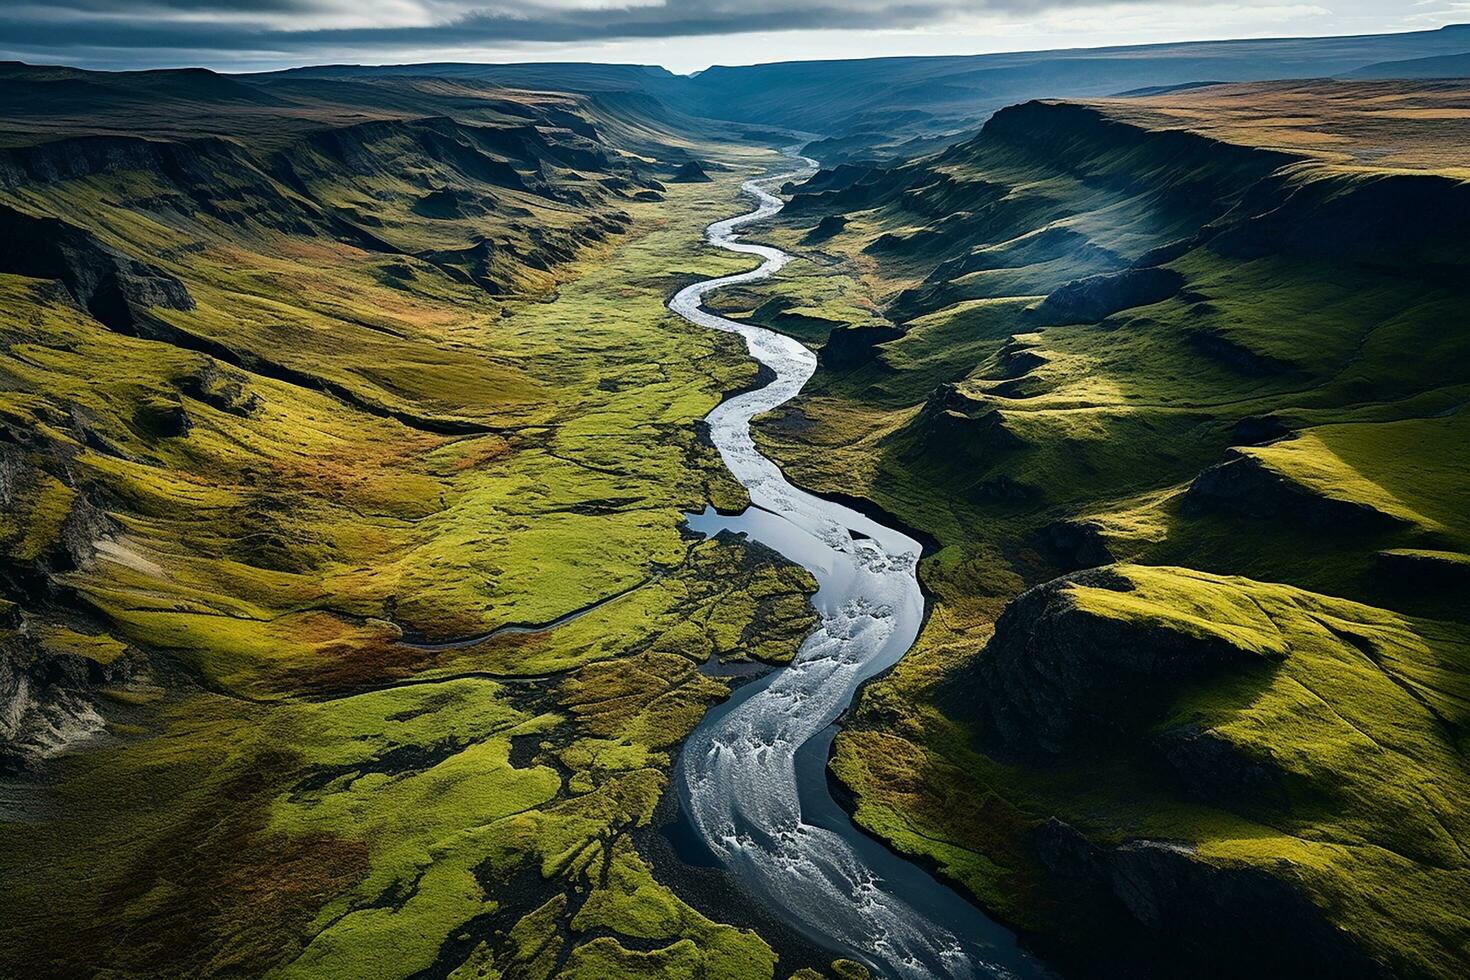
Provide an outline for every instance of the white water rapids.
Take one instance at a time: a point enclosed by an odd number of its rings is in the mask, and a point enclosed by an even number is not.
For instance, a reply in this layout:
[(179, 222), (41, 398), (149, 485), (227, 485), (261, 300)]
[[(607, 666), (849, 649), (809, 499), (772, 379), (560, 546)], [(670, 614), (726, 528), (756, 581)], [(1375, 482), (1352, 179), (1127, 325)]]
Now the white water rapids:
[[(747, 488), (753, 506), (738, 516), (691, 515), (690, 526), (710, 535), (725, 527), (746, 533), (811, 570), (820, 587), (813, 600), (822, 620), (789, 665), (740, 690), (728, 703), (711, 711), (687, 742), (679, 760), (679, 787), (687, 821), (723, 866), (758, 900), (819, 945), (862, 961), (879, 974), (898, 978), (1044, 976), (1046, 971), (1018, 949), (1012, 936), (947, 887), (858, 831), (832, 802), (825, 785), (825, 762), (832, 726), (862, 682), (895, 663), (912, 646), (924, 618), (924, 601), (916, 575), (920, 543), (868, 517), (795, 487), (755, 447), (749, 422), (794, 397), (816, 370), (816, 356), (796, 340), (761, 327), (725, 319), (701, 309), (702, 298), (715, 289), (769, 278), (791, 258), (778, 248), (736, 241), (736, 229), (775, 214), (784, 204), (766, 188), (813, 171), (816, 162), (802, 158), (804, 170), (744, 183), (744, 191), (759, 203), (755, 210), (708, 226), (710, 244), (764, 259), (753, 271), (694, 283), (675, 294), (669, 308), (694, 324), (744, 336), (750, 353), (776, 373), (769, 385), (724, 401), (706, 417), (714, 443), (732, 474)], [(820, 799), (821, 825), (810, 815)]]

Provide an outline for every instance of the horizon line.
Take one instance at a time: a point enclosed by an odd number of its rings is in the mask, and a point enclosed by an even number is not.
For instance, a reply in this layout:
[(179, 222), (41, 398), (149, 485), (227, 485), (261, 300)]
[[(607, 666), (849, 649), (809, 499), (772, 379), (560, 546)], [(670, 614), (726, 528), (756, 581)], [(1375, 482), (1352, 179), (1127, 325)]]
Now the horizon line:
[(900, 54), (857, 57), (822, 57), (729, 63), (713, 63), (688, 72), (678, 72), (658, 62), (604, 61), (539, 59), (481, 61), (465, 60), (381, 62), (310, 62), (272, 69), (239, 71), (209, 67), (198, 63), (164, 64), (141, 68), (85, 68), (72, 64), (31, 62), (20, 59), (0, 59), (0, 63), (33, 68), (58, 68), (101, 74), (131, 74), (193, 70), (228, 76), (260, 76), (318, 69), (403, 69), (416, 67), (453, 66), (510, 67), (525, 65), (558, 66), (596, 66), (658, 70), (677, 78), (693, 78), (713, 70), (847, 62), (856, 63), (904, 60), (956, 60), (994, 56), (1040, 54), (1089, 51), (1094, 52), (1121, 51), (1136, 49), (1318, 40), (1333, 38), (1350, 39), (1428, 34), (1457, 29), (1470, 29), (1470, 21), (1444, 23), (1438, 27), (1348, 34), (1299, 34), (1215, 37), (1180, 40), (1086, 46), (1022, 48), (957, 54)]

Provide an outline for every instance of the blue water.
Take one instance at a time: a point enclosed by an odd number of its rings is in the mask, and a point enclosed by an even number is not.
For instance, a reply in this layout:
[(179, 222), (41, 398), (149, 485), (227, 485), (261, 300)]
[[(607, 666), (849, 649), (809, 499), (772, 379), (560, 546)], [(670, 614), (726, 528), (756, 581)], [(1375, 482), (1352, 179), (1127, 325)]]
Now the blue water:
[(778, 248), (736, 241), (738, 227), (774, 214), (784, 203), (766, 188), (811, 171), (815, 164), (806, 160), (804, 170), (746, 183), (743, 190), (758, 202), (754, 211), (709, 226), (711, 244), (763, 259), (753, 271), (688, 285), (670, 301), (671, 309), (695, 324), (743, 335), (750, 353), (776, 373), (769, 385), (724, 401), (706, 417), (711, 436), (729, 470), (747, 489), (753, 505), (739, 515), (722, 515), (711, 509), (688, 517), (690, 528), (709, 536), (724, 530), (747, 535), (807, 568), (820, 586), (812, 600), (821, 620), (789, 665), (752, 681), (706, 715), (682, 750), (676, 779), (685, 824), (673, 836), (696, 861), (725, 867), (752, 896), (819, 946), (866, 963), (877, 975), (912, 980), (941, 977), (1045, 977), (1048, 971), (1018, 947), (1015, 937), (955, 891), (856, 828), (829, 792), (825, 767), (837, 720), (863, 682), (896, 663), (911, 647), (923, 622), (924, 602), (915, 572), (922, 548), (913, 538), (838, 503), (830, 502), (791, 485), (775, 464), (756, 451), (750, 420), (794, 397), (816, 370), (816, 357), (798, 341), (763, 328), (718, 317), (700, 307), (705, 294), (720, 287), (766, 279), (790, 259)]

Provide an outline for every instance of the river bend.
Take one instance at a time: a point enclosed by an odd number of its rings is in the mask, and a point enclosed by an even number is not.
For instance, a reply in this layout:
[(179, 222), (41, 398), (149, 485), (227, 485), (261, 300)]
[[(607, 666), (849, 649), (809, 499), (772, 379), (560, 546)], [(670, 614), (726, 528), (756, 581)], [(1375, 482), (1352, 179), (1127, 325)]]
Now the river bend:
[(947, 886), (860, 831), (830, 797), (824, 771), (836, 720), (864, 681), (894, 664), (912, 645), (922, 624), (925, 603), (915, 574), (922, 547), (914, 539), (853, 510), (794, 487), (755, 447), (750, 421), (796, 396), (818, 366), (814, 352), (790, 337), (755, 325), (722, 318), (701, 308), (703, 297), (715, 289), (769, 278), (791, 259), (781, 249), (737, 240), (737, 229), (775, 214), (785, 203), (768, 189), (813, 172), (816, 162), (798, 157), (803, 169), (745, 183), (742, 190), (757, 202), (755, 210), (709, 225), (707, 240), (720, 248), (761, 257), (761, 265), (748, 272), (702, 281), (683, 288), (670, 301), (670, 309), (696, 325), (743, 335), (751, 355), (775, 372), (767, 386), (725, 400), (707, 416), (711, 437), (724, 462), (748, 492), (753, 505), (740, 515), (690, 514), (690, 527), (707, 535), (729, 528), (766, 544), (811, 571), (820, 587), (813, 599), (821, 624), (803, 643), (791, 664), (738, 690), (728, 702), (712, 710), (687, 741), (680, 757), (677, 779), (685, 819), (698, 839), (753, 897), (820, 946), (863, 962), (880, 975), (901, 978), (1046, 976), (1045, 971), (1017, 947), (1014, 937)]

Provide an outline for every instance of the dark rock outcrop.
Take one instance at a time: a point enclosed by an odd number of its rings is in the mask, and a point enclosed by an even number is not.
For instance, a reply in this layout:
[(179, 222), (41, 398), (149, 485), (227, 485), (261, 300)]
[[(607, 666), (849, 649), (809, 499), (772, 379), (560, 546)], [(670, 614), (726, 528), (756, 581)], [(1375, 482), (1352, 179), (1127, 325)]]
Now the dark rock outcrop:
[(60, 550), (42, 558), (52, 570), (63, 571), (81, 567), (95, 558), (101, 540), (117, 537), (123, 527), (101, 505), (85, 492), (79, 492), (73, 497), (60, 531)]
[(1046, 379), (1035, 375), (1028, 375), (997, 383), (986, 388), (987, 394), (1002, 398), (1017, 400), (1037, 397), (1055, 390), (1055, 385)]
[(989, 380), (1012, 380), (1020, 378), (1048, 363), (1047, 357), (1038, 351), (1038, 345), (1013, 337), (998, 350), (994, 357), (994, 368), (983, 376)]
[(1158, 303), (1176, 294), (1184, 284), (1184, 277), (1171, 269), (1151, 267), (1128, 269), (1116, 273), (1096, 275), (1073, 281), (1054, 291), (1034, 309), (1032, 316), (1038, 322), (1058, 325), (1096, 323), (1122, 310)]
[(881, 326), (845, 327), (832, 330), (819, 353), (819, 361), (825, 367), (838, 370), (858, 367), (872, 362), (879, 357), (878, 345), (903, 337), (906, 332), (899, 327)]
[(137, 663), (132, 657), (121, 657), (107, 665), (75, 654), (60, 654), (46, 650), (22, 621), (12, 629), (0, 628), (0, 773), (13, 773), (28, 770), (43, 761), (102, 734), (105, 724), (96, 701), (98, 687), (126, 682), (136, 673)]
[(1232, 428), (1231, 435), (1232, 444), (1249, 446), (1264, 445), (1287, 437), (1292, 434), (1291, 428), (1281, 419), (1272, 415), (1242, 417)]
[(1110, 567), (1076, 572), (1029, 590), (1009, 603), (996, 624), (996, 632), (969, 675), (954, 682), (952, 693), (968, 715), (978, 718), (986, 741), (1017, 755), (1057, 754), (1087, 744), (1136, 735), (1158, 720), (1173, 696), (1188, 683), (1228, 670), (1261, 663), (1263, 654), (1216, 632), (1194, 628), (1188, 620), (1140, 616), (1129, 617), (1104, 614), (1077, 603), (1077, 587), (1123, 592), (1133, 591), (1133, 581)]
[(452, 278), (465, 283), (477, 286), (492, 295), (504, 295), (510, 291), (511, 278), (498, 260), (501, 248), (485, 238), (465, 248), (419, 252), (417, 257), (438, 267)]
[(259, 396), (246, 390), (247, 379), (244, 375), (221, 369), (214, 360), (205, 360), (195, 371), (174, 380), (176, 385), (182, 394), (211, 406), (221, 411), (244, 417), (253, 414), (260, 405)]
[(1288, 805), (1287, 778), (1283, 770), (1269, 762), (1249, 757), (1239, 746), (1209, 729), (1198, 725), (1184, 725), (1158, 733), (1152, 743), (1178, 777), (1186, 793), (1196, 800), (1241, 812), (1279, 809)]
[(954, 384), (945, 384), (934, 390), (915, 417), (899, 433), (909, 441), (909, 451), (950, 462), (963, 462), (969, 465), (994, 463), (1004, 455), (1025, 445), (1024, 440), (1014, 433), (1001, 413), (970, 398)]
[(1204, 470), (1192, 481), (1183, 498), (1183, 510), (1187, 517), (1220, 512), (1262, 520), (1288, 519), (1302, 522), (1312, 528), (1325, 531), (1382, 532), (1402, 528), (1406, 523), (1402, 518), (1382, 512), (1364, 503), (1317, 494), (1269, 469), (1257, 457), (1231, 450), (1223, 462)]
[(992, 367), (982, 375), (983, 379), (999, 382), (984, 389), (988, 394), (1011, 399), (1021, 399), (1039, 396), (1054, 389), (1054, 385), (1046, 378), (1033, 372), (1049, 363), (1049, 358), (1039, 350), (1038, 345), (1012, 337), (995, 355)]
[(1113, 563), (1115, 559), (1109, 549), (1098, 524), (1085, 520), (1059, 520), (1044, 526), (1037, 534), (1039, 546), (1064, 570), (1069, 572)]
[(847, 217), (843, 215), (827, 215), (811, 230), (802, 239), (803, 243), (814, 244), (826, 241), (843, 231), (847, 224)]
[(859, 165), (844, 163), (832, 168), (821, 169), (801, 184), (789, 183), (783, 187), (783, 192), (789, 194), (812, 194), (829, 191), (840, 191), (852, 186), (871, 176), (875, 171), (871, 165)]
[(471, 217), (480, 217), (490, 213), (490, 208), (486, 206), (486, 199), (450, 188), (441, 188), (426, 195), (415, 202), (411, 209), (417, 215), (437, 219), (451, 219)]
[(696, 160), (689, 160), (678, 169), (669, 179), (669, 183), (699, 183), (708, 182), (712, 180), (705, 168)]
[[(1210, 863), (1185, 846), (1161, 840), (1133, 840), (1114, 847), (1097, 846), (1069, 824), (1052, 817), (1036, 829), (1033, 840), (1036, 854), (1052, 879), (1052, 888), (1088, 908), (1100, 941), (1125, 960), (1137, 960), (1136, 968), (1124, 969), (1119, 975), (1217, 978), (1330, 976), (1358, 980), (1382, 980), (1392, 975), (1328, 920), (1296, 882), (1289, 867), (1274, 873), (1260, 868)], [(1168, 973), (1156, 972), (1164, 963), (1176, 965)]]
[(150, 397), (144, 399), (135, 409), (133, 418), (134, 424), (143, 434), (158, 438), (184, 437), (192, 426), (192, 422), (184, 408), (178, 401), (162, 397)]
[(820, 170), (801, 185), (787, 184), (784, 191), (791, 196), (785, 211), (791, 214), (828, 213), (841, 213), (870, 207), (902, 189), (904, 179), (895, 176), (895, 172), (876, 169), (871, 165), (843, 163), (830, 170)]
[(90, 232), (57, 218), (32, 216), (0, 204), (0, 272), (60, 282), (73, 302), (111, 329), (128, 334), (139, 334), (145, 310), (156, 306), (183, 311), (193, 309), (194, 301), (180, 281), (156, 267), (132, 258), (107, 245)]

